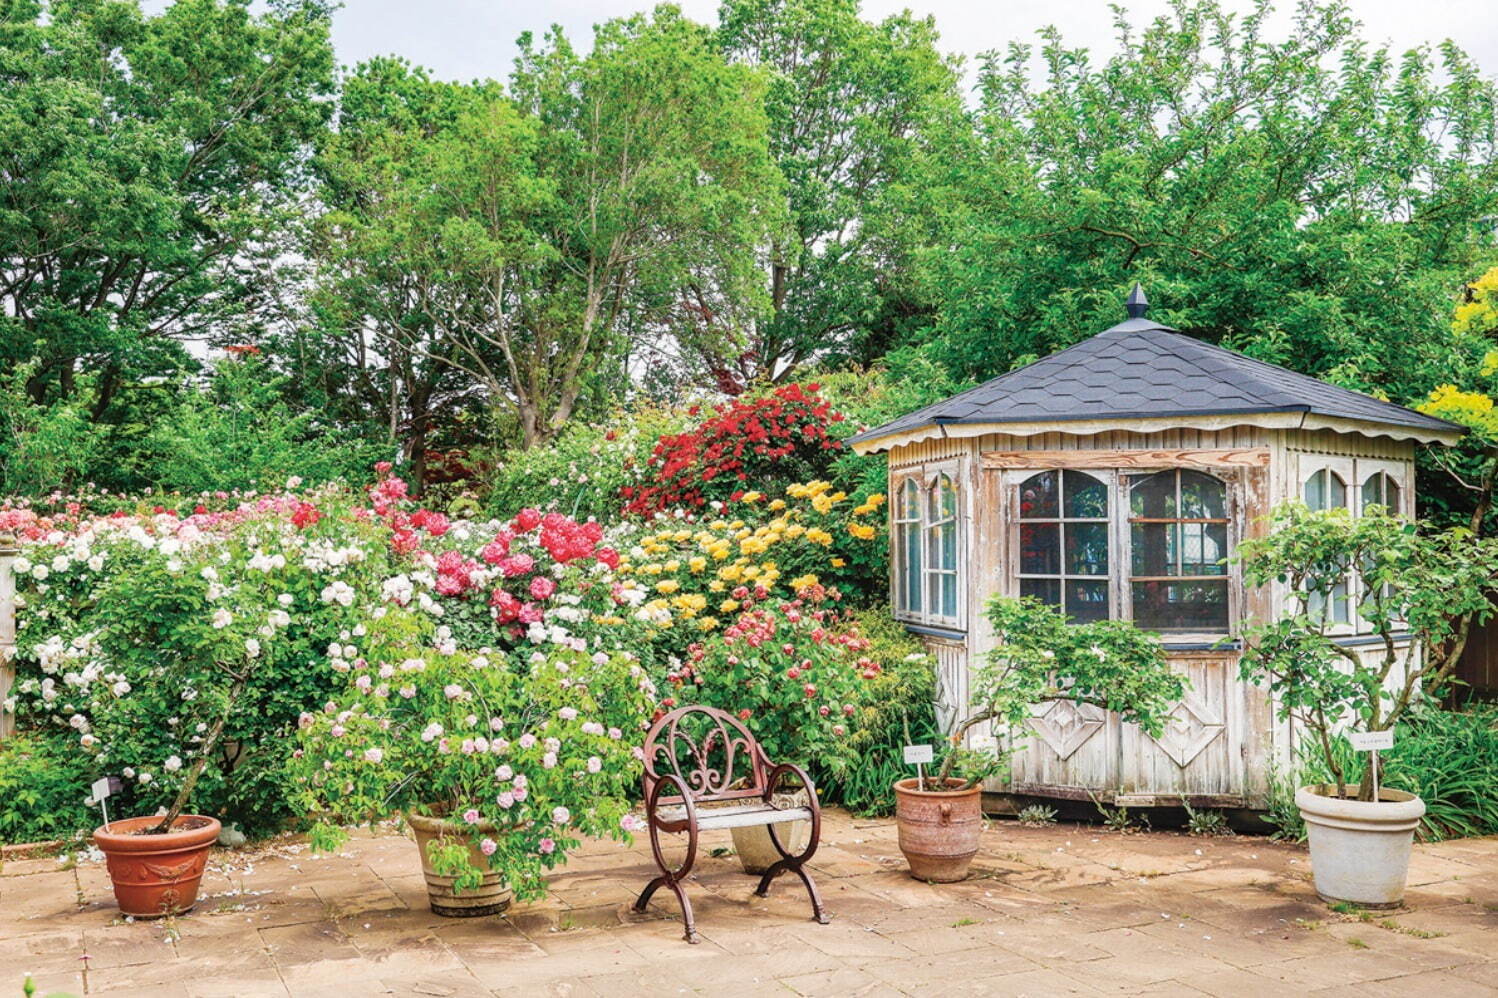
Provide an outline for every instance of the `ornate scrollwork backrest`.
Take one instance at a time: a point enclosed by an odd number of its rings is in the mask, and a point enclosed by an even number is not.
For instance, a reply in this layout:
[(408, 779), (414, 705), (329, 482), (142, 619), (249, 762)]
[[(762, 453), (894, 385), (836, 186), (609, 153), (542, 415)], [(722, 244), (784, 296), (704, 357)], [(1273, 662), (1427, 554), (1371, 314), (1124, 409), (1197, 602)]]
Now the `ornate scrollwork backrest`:
[[(712, 707), (693, 705), (678, 708), (663, 716), (652, 726), (645, 740), (645, 788), (647, 795), (662, 776), (669, 774), (682, 779), (694, 801), (714, 801), (763, 796), (766, 777), (765, 757), (757, 742), (745, 726), (730, 714)], [(662, 801), (677, 799), (663, 796)]]

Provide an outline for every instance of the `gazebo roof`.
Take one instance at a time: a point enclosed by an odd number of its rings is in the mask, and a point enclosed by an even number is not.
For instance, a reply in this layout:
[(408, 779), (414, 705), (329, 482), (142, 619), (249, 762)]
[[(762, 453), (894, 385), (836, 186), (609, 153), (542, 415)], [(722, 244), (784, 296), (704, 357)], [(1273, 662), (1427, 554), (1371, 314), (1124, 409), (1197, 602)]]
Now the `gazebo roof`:
[(854, 436), (850, 441), (861, 454), (933, 437), (978, 435), (982, 433), (1094, 432), (1104, 428), (1151, 430), (1181, 427), (1214, 428), (1235, 424), (1333, 429), (1428, 442), (1454, 442), (1465, 430), (1456, 424), (1343, 388), (1192, 338), (1144, 317), (1144, 298), (1137, 287), (1128, 304), (1131, 317), (1087, 340), (945, 400)]

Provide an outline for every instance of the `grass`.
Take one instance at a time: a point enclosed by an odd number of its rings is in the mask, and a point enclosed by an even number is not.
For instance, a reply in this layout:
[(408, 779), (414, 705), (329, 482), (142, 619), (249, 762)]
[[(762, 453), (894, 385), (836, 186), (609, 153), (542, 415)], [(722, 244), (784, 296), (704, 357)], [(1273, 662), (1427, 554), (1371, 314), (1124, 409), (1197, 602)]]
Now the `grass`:
[(1365, 950), (1370, 948), (1368, 944), (1358, 937), (1350, 937), (1346, 939), (1346, 943), (1353, 948)]
[(958, 928), (978, 924), (978, 920), (971, 918), (965, 917), (959, 919), (952, 923), (952, 928)]

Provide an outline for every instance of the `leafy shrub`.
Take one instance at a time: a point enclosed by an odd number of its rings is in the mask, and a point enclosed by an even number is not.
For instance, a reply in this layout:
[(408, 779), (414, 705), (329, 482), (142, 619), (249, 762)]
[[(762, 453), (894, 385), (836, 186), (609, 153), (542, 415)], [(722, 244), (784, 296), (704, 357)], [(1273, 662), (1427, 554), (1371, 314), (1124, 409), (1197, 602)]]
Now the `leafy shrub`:
[(676, 508), (694, 510), (753, 491), (776, 493), (788, 484), (819, 477), (827, 463), (827, 453), (843, 448), (830, 429), (845, 418), (818, 396), (819, 384), (781, 386), (762, 398), (740, 398), (717, 407), (697, 425), (682, 432), (661, 437), (651, 452), (641, 483), (622, 488), (626, 513), (645, 516)]
[(78, 752), (72, 742), (58, 734), (29, 733), (0, 744), (0, 842), (19, 843), (68, 837), (91, 830), (99, 824), (99, 812), (83, 803), (94, 777), (92, 763), (88, 756)]
[[(628, 805), (639, 780), (638, 740), (656, 691), (638, 664), (627, 656), (555, 646), (520, 659), (463, 652), (447, 642), (429, 617), (399, 609), (371, 620), (364, 640), (365, 654), (350, 670), (351, 683), (338, 700), (300, 718), (301, 747), (290, 765), (302, 804), (327, 819), (373, 821), (411, 812), (446, 818), (468, 830), (468, 839), (522, 900), (545, 896), (544, 874), (579, 843), (577, 833), (626, 839), (635, 827)], [(461, 843), (433, 848), (432, 862), (439, 873), (456, 877), (459, 889), (479, 887), (484, 872), (472, 863), (472, 851)], [(313, 831), (316, 846), (331, 849), (346, 833), (326, 819)]]
[(686, 407), (642, 403), (625, 410), (618, 418), (602, 425), (570, 423), (549, 446), (507, 451), (497, 458), (490, 476), (483, 508), (506, 516), (518, 508), (533, 507), (559, 512), (578, 519), (593, 518), (606, 523), (618, 519), (625, 488), (639, 483), (651, 454), (660, 439), (680, 432), (692, 419), (686, 415)]

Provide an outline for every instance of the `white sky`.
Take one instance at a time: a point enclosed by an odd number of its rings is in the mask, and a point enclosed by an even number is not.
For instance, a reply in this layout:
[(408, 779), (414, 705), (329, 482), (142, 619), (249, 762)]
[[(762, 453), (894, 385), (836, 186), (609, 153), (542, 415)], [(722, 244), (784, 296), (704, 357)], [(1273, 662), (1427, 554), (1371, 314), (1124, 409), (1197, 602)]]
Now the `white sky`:
[[(438, 77), (464, 81), (482, 77), (505, 78), (511, 69), (517, 35), (528, 29), (539, 35), (552, 23), (560, 23), (577, 44), (586, 45), (594, 23), (654, 6), (654, 0), (553, 0), (535, 5), (506, 0), (347, 0), (335, 19), (334, 40), (340, 62), (350, 65), (376, 54), (398, 54), (433, 71)], [(876, 19), (905, 8), (935, 16), (945, 49), (969, 56), (1016, 41), (1035, 41), (1035, 31), (1051, 23), (1061, 29), (1069, 45), (1111, 51), (1112, 19), (1106, 0), (864, 0), (865, 16)], [(1352, 10), (1364, 25), (1364, 36), (1376, 43), (1391, 42), (1397, 51), (1454, 37), (1489, 75), (1498, 75), (1498, 13), (1493, 0), (1350, 0)], [(1128, 0), (1124, 4), (1136, 26), (1167, 9), (1164, 0)], [(718, 0), (678, 0), (689, 17), (713, 23)], [(1279, 21), (1287, 27), (1294, 0), (1279, 0)], [(1251, 0), (1224, 0), (1231, 7), (1250, 10)]]

